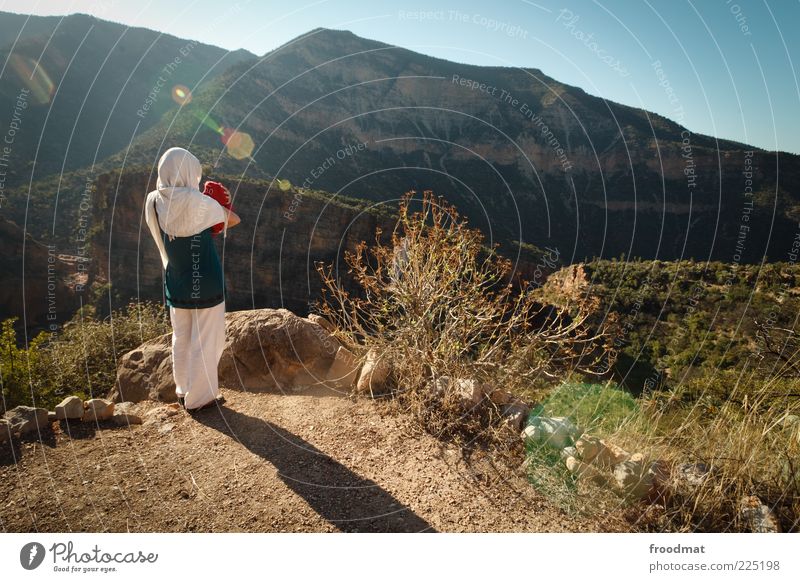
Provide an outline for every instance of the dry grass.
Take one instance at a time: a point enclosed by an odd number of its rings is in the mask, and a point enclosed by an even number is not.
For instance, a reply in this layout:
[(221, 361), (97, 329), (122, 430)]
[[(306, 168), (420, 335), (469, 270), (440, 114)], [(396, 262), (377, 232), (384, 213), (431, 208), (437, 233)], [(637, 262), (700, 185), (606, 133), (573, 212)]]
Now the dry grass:
[[(775, 513), (784, 531), (798, 531), (800, 522), (800, 424), (791, 420), (800, 416), (800, 402), (790, 394), (797, 392), (800, 381), (746, 376), (716, 371), (697, 377), (681, 388), (668, 394), (656, 394), (640, 399), (641, 407), (610, 436), (611, 440), (630, 450), (645, 452), (651, 458), (664, 460), (673, 470), (672, 485), (660, 502), (664, 509), (653, 522), (651, 514), (639, 516), (640, 526), (646, 529), (677, 531), (749, 531), (749, 525), (740, 512), (742, 500), (749, 496), (756, 496)], [(702, 463), (709, 470), (700, 484), (692, 485), (686, 479), (676, 478), (678, 465)], [(712, 396), (725, 381), (734, 385), (727, 400), (721, 401)]]

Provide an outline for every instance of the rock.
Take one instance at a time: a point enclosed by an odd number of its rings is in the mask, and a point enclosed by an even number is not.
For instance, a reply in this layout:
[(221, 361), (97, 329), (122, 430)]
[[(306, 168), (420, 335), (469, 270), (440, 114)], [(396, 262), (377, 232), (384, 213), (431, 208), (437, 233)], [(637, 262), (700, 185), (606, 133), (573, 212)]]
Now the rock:
[(526, 442), (542, 443), (556, 449), (562, 449), (573, 444), (576, 439), (580, 436), (578, 428), (566, 417), (544, 417), (536, 416), (531, 419), (529, 425), (522, 431), (521, 436)]
[(170, 432), (175, 428), (175, 424), (170, 422), (171, 423), (166, 423), (161, 426), (158, 430), (159, 434), (166, 434)]
[(57, 418), (56, 412), (52, 411), (48, 411), (48, 423), (56, 422)]
[(484, 391), (493, 403), (498, 406), (510, 405), (514, 399), (513, 395), (509, 392), (499, 388), (492, 388), (488, 386), (484, 386)]
[(144, 343), (137, 348), (123, 355), (118, 366), (115, 386), (110, 395), (110, 399), (116, 403), (126, 401), (137, 402), (147, 399), (162, 400), (177, 399), (174, 393), (175, 385), (172, 375), (171, 352), (171, 332), (152, 339)]
[(25, 406), (18, 406), (13, 409), (7, 411), (4, 417), (8, 422), (11, 434), (25, 434), (37, 431), (51, 428), (48, 418), (48, 411), (43, 408), (37, 408)]
[(511, 426), (516, 431), (520, 431), (525, 424), (530, 413), (530, 407), (525, 403), (521, 401), (514, 401), (505, 405), (501, 409), (501, 415), (503, 416), (504, 422)]
[(773, 511), (756, 496), (747, 496), (740, 502), (741, 510), (740, 508), (741, 515), (753, 533), (780, 533), (781, 529), (779, 521)]
[(644, 457), (640, 454), (634, 454), (627, 460), (621, 462), (614, 466), (613, 471), (614, 478), (617, 486), (617, 492), (626, 497), (633, 499), (642, 499), (649, 496), (652, 488), (654, 475), (646, 468)]
[(572, 474), (580, 478), (585, 478), (600, 486), (607, 486), (611, 477), (603, 473), (593, 466), (575, 458), (576, 457), (568, 456), (565, 462), (568, 469)]
[(667, 462), (660, 460), (656, 460), (651, 463), (648, 469), (648, 473), (651, 479), (652, 483), (648, 496), (651, 503), (663, 502), (662, 500), (670, 495), (670, 487), (671, 469)]
[(451, 382), (452, 389), (454, 390), (455, 394), (464, 405), (470, 407), (478, 405), (483, 399), (485, 393), (483, 384), (474, 379), (468, 378), (458, 378)]
[(73, 395), (65, 398), (55, 408), (56, 417), (60, 420), (78, 420), (82, 418), (84, 413), (84, 404), (81, 398)]
[(333, 361), (330, 366), (326, 374), (325, 381), (332, 386), (338, 389), (350, 390), (358, 378), (359, 368), (358, 360), (355, 355), (343, 346), (339, 346)]
[(584, 435), (576, 441), (575, 446), (582, 461), (588, 463), (592, 462), (598, 455), (602, 447), (599, 438), (588, 435)]
[(131, 414), (138, 415), (138, 404), (128, 401), (115, 404), (114, 414)]
[(699, 487), (704, 483), (711, 473), (711, 469), (704, 463), (682, 463), (676, 466), (676, 480), (692, 487)]
[(119, 426), (139, 425), (143, 424), (143, 419), (139, 416), (131, 413), (121, 412), (115, 412), (112, 418), (115, 424)]
[(560, 453), (561, 459), (565, 460), (570, 457), (578, 457), (577, 449), (573, 446), (569, 446), (561, 449)]
[(380, 357), (374, 349), (370, 349), (366, 355), (366, 359), (359, 375), (357, 386), (357, 390), (361, 393), (380, 394), (386, 390), (386, 382), (391, 371), (391, 367), (387, 359)]
[(11, 430), (10, 423), (4, 418), (0, 420), (0, 444), (3, 444), (11, 439)]
[[(323, 382), (336, 357), (340, 344), (322, 325), (296, 315), (285, 309), (258, 309), (226, 312), (226, 341), (218, 368), (220, 384), (227, 387), (258, 391), (282, 392), (305, 387)], [(152, 400), (173, 402), (177, 400), (171, 362), (171, 332), (148, 341), (123, 356), (118, 367), (116, 384), (110, 396), (114, 402)]]
[(109, 400), (98, 398), (94, 398), (84, 402), (84, 413), (82, 418), (83, 422), (101, 421), (109, 419), (113, 416), (115, 404)]
[(796, 426), (800, 425), (800, 417), (796, 415), (790, 414), (785, 416), (782, 422), (783, 428), (791, 429)]
[(442, 375), (435, 378), (427, 384), (427, 389), (431, 391), (434, 395), (438, 397), (443, 398), (447, 392), (450, 384), (450, 376)]
[(607, 468), (609, 468), (629, 458), (630, 454), (614, 444), (590, 435), (583, 435), (575, 444), (579, 454), (580, 459), (584, 462)]
[(335, 332), (336, 330), (335, 326), (326, 318), (324, 316), (317, 314), (309, 314), (307, 318), (311, 322), (321, 326), (327, 331), (331, 333)]

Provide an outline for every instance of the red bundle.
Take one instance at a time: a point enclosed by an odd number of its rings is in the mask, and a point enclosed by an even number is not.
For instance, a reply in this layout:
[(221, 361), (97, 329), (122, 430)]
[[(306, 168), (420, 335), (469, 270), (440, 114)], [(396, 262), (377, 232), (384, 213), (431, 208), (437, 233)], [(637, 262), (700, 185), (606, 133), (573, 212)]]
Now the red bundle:
[[(224, 207), (232, 211), (232, 204), (224, 187), (221, 183), (212, 181), (206, 181), (204, 187), (203, 194), (212, 198)], [(211, 227), (211, 231), (212, 235), (216, 235), (224, 230), (224, 223), (218, 223)]]

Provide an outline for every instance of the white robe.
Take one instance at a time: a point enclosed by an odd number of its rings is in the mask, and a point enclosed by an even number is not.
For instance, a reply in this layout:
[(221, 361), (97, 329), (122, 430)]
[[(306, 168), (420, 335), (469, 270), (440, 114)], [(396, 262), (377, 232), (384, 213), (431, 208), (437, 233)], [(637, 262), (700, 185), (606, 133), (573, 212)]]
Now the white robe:
[[(192, 236), (215, 224), (225, 222), (227, 231), (227, 212), (218, 202), (199, 191), (202, 168), (196, 157), (183, 148), (169, 148), (159, 160), (157, 190), (149, 193), (146, 199), (145, 219), (158, 248), (164, 270), (168, 265), (168, 259), (159, 228), (172, 237)], [(209, 308), (189, 309), (170, 307), (170, 318), (172, 326), (172, 350), (173, 376), (176, 386), (176, 395), (185, 399), (184, 403), (187, 409), (198, 408), (214, 400), (219, 395), (217, 366), (225, 344), (225, 302)]]

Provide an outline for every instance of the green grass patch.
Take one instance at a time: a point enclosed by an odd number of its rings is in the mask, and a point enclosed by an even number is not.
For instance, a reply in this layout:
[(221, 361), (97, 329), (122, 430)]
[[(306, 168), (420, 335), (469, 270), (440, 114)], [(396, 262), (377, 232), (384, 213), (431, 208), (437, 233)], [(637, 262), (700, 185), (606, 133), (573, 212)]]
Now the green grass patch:
[(614, 431), (627, 419), (637, 412), (639, 407), (636, 400), (628, 393), (611, 381), (605, 384), (566, 382), (559, 386), (537, 407), (532, 410), (531, 416), (560, 417), (567, 417), (583, 430), (595, 433), (606, 434)]

